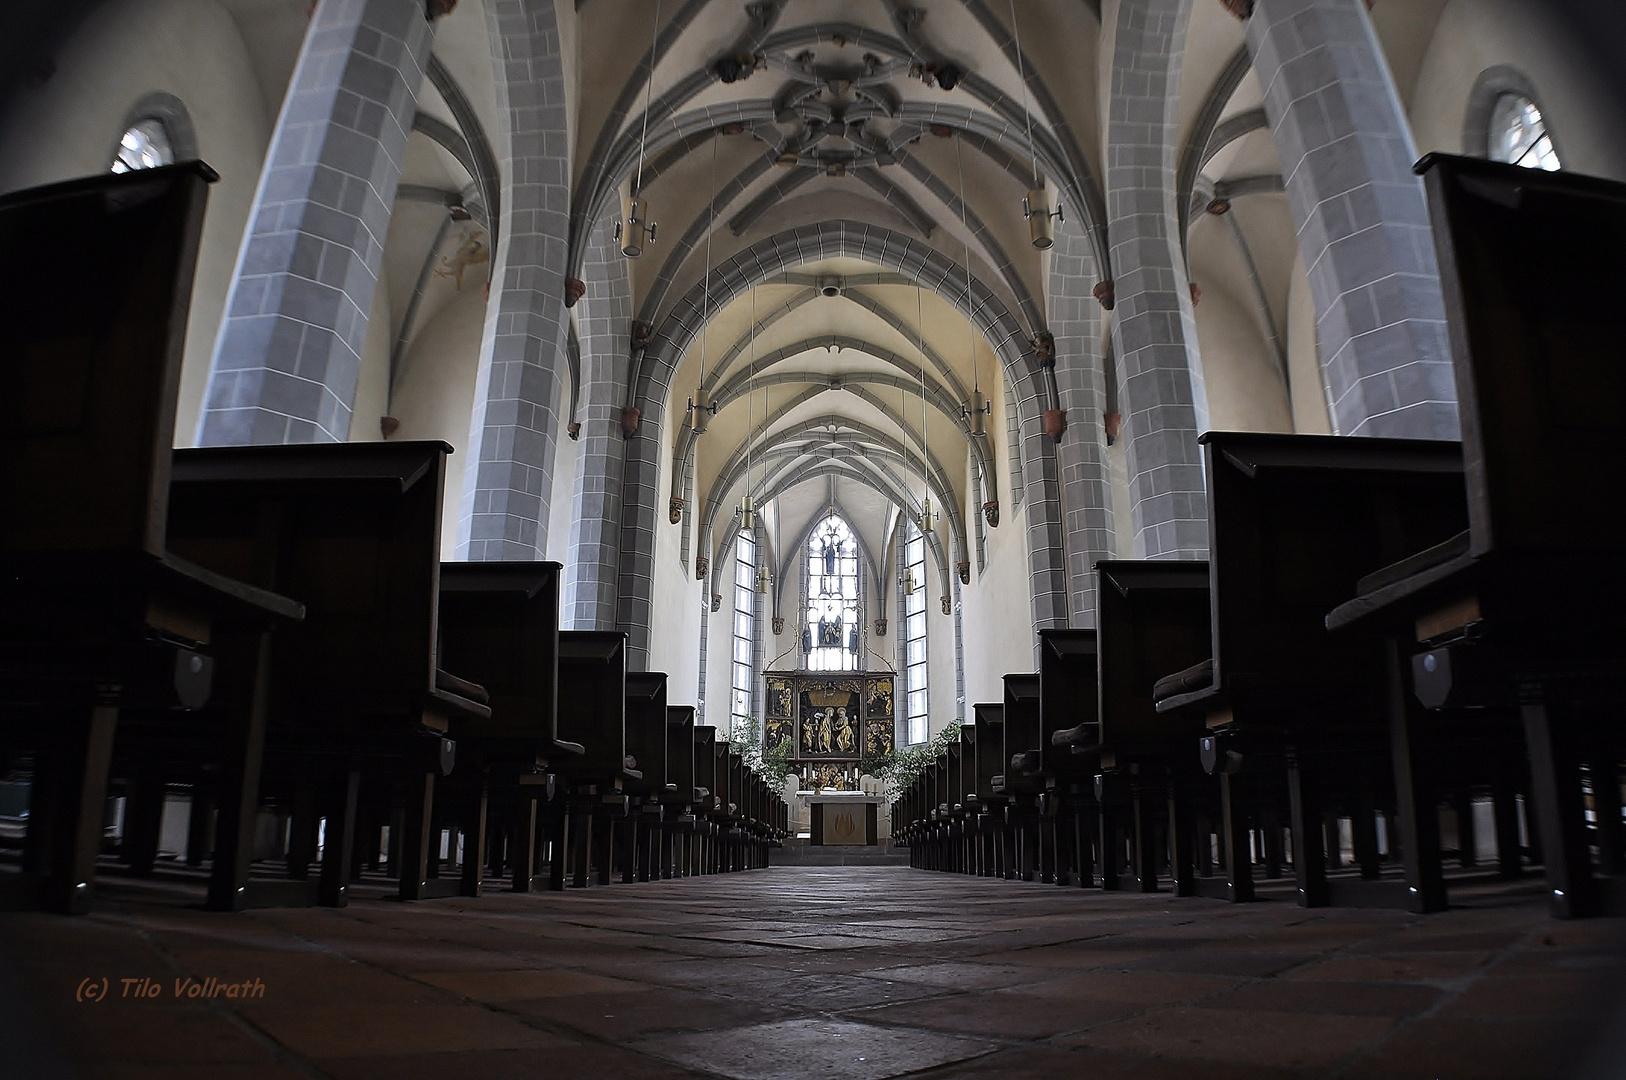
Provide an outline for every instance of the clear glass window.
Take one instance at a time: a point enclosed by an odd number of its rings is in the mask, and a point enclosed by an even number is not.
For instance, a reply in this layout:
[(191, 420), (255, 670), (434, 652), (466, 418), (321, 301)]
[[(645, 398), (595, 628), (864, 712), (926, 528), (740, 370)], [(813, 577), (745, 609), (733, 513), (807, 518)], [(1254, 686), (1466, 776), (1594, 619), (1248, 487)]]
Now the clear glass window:
[(1489, 136), (1489, 153), (1492, 160), (1550, 171), (1556, 171), (1562, 168), (1540, 109), (1532, 100), (1520, 94), (1508, 93), (1499, 98), (1492, 112)]
[(122, 137), (114, 160), (111, 165), (111, 172), (121, 173), (173, 164), (175, 159), (171, 140), (163, 122), (156, 118), (147, 118), (136, 123)]
[(804, 627), (809, 648), (807, 668), (811, 670), (857, 670), (858, 664), (860, 615), (857, 541), (849, 526), (838, 514), (831, 514), (813, 532), (809, 539), (806, 553), (807, 575), (807, 605), (804, 611)]
[(903, 556), (906, 579), (912, 579), (915, 587), (911, 596), (906, 588), (904, 599), (905, 622), (904, 644), (907, 731), (910, 744), (925, 742), (929, 734), (926, 610), (927, 583), (925, 569), (925, 547), (923, 535), (911, 522), (907, 527)]

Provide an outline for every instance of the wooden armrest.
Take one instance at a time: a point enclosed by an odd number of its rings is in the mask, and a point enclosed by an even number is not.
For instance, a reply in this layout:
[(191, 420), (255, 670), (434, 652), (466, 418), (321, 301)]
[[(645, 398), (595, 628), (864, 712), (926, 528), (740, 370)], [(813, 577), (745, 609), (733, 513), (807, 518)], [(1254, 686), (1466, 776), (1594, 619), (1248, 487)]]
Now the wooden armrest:
[(452, 675), (444, 670), (437, 668), (435, 674), (435, 682), (437, 689), (443, 690), (483, 705), (489, 705), (490, 700), (489, 694), (485, 687)]
[(276, 593), (232, 579), (166, 552), (157, 565), (161, 572), (206, 603), (214, 604), (223, 601), (231, 609), (227, 616), (254, 622), (299, 622), (305, 618), (306, 610), (304, 604)]
[(1152, 696), (1154, 703), (1182, 694), (1190, 693), (1212, 686), (1214, 681), (1214, 665), (1212, 657), (1184, 670), (1157, 680), (1153, 687)]
[(1051, 742), (1054, 747), (1066, 746), (1088, 748), (1098, 745), (1100, 728), (1098, 722), (1088, 722), (1072, 728), (1059, 730), (1052, 733)]
[(432, 700), (443, 706), (455, 716), (460, 718), (489, 719), (492, 715), (490, 708), (484, 704), (437, 687), (430, 691), (429, 696)]

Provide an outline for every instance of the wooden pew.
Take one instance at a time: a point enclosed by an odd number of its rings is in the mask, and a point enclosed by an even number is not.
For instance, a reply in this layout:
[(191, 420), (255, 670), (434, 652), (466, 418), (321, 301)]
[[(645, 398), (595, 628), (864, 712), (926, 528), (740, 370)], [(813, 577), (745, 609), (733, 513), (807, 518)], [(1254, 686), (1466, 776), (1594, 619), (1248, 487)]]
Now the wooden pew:
[[(1186, 714), (1159, 714), (1154, 704), (1153, 686), (1167, 671), (1184, 669), (1212, 656), (1209, 597), (1210, 569), (1206, 562), (1103, 561), (1096, 566), (1096, 657), (1098, 664), (1098, 725), (1096, 755), (1101, 771), (1100, 848), (1103, 889), (1125, 886), (1145, 892), (1156, 891), (1163, 852), (1172, 851), (1171, 884), (1176, 895), (1192, 895), (1200, 889), (1194, 873), (1195, 802), (1199, 797), (1201, 772), (1192, 748), (1203, 732), (1203, 722)], [(1234, 868), (1219, 895), (1232, 900), (1247, 899), (1251, 880), (1246, 836), (1239, 822), (1223, 833), (1229, 866)], [(1126, 835), (1132, 856), (1127, 874), (1121, 874), (1120, 857)], [(1220, 784), (1229, 785), (1232, 777), (1221, 775)]]
[(1003, 774), (1006, 768), (1004, 757), (1004, 707), (1002, 703), (978, 703), (973, 707), (974, 787), (978, 804), (977, 833), (982, 850), (981, 863), (985, 876), (1007, 877), (1010, 864), (1004, 821), (1006, 800), (1003, 790)]
[[(1563, 172), (1547, 173), (1465, 158), (1431, 155), (1418, 164), (1427, 188), (1445, 296), (1464, 446), (1465, 531), (1448, 542), (1394, 553), (1391, 566), (1361, 582), (1327, 618), (1328, 629), (1385, 635), (1394, 683), (1408, 704), (1438, 709), (1420, 722), (1434, 725), (1465, 709), (1490, 717), (1518, 711), (1531, 774), (1531, 801), (1555, 917), (1576, 917), (1626, 909), (1618, 786), (1626, 744), (1616, 717), (1626, 663), (1626, 502), (1626, 382), (1620, 356), (1626, 325), (1620, 252), (1626, 241), (1626, 185)], [(1589, 830), (1584, 814), (1583, 773), (1593, 790), (1599, 827)]]
[[(441, 664), (486, 688), (490, 698), (491, 718), (469, 722), (459, 740), (460, 774), (484, 774), (483, 782), (492, 785), (507, 834), (512, 891), (531, 891), (536, 878), (539, 815), (545, 822), (563, 809), (552, 807), (557, 785), (551, 765), (583, 754), (583, 746), (559, 739), (557, 711), (560, 564), (551, 562), (451, 562), (442, 564), (439, 607)], [(473, 885), (466, 860), (463, 892), (470, 895)]]
[[(32, 753), (35, 764), (20, 903), (78, 914), (89, 910), (116, 734), (148, 784), (147, 808), (161, 811), (166, 745), (183, 740), (212, 691), (216, 669), (215, 639), (228, 631), (264, 635), (271, 625), (303, 617), (299, 603), (198, 566), (172, 553), (166, 529), (176, 405), (192, 282), (211, 169), (195, 162), (125, 174), (98, 176), (0, 196), (0, 311), (7, 345), (0, 363), (0, 426), (9, 440), (0, 478), (0, 676), (0, 751)], [(156, 822), (138, 812), (134, 830), (157, 848)]]
[(1043, 744), (1038, 674), (1009, 674), (1004, 677), (1004, 773), (1001, 786), (1007, 800), (1007, 825), (1014, 873), (1024, 881), (1042, 880), (1053, 881), (1053, 864), (1045, 859), (1041, 836), (1043, 822), (1041, 801), (1045, 791), (1045, 780), (1042, 772)]
[(714, 815), (722, 803), (717, 774), (717, 730), (714, 726), (696, 724), (695, 728), (696, 794), (695, 826), (691, 848), (690, 874), (712, 873), (716, 845), (717, 827)]
[[(406, 809), (399, 888), (402, 899), (419, 899), (430, 893), (431, 844), (435, 835), (435, 776), (451, 773), (461, 724), (491, 719), (484, 688), (448, 672), (437, 664), (441, 514), (447, 446), (436, 441), (206, 448), (175, 451), (168, 526), (176, 550), (210, 569), (301, 597), (308, 618), (270, 642), (245, 636), (224, 643), (270, 674), (269, 689), (261, 695), (245, 680), (223, 686), (218, 706), (222, 729), (220, 823), (208, 904), (215, 908), (345, 901), (361, 773), (397, 777)], [(329, 844), (316, 890), (307, 881), (250, 883), (251, 837), (263, 787), (265, 795), (295, 799), (315, 785), (326, 804)], [(310, 805), (303, 828), (314, 834), (317, 810)]]
[(559, 738), (583, 746), (584, 753), (560, 765), (560, 777), (566, 783), (569, 813), (559, 819), (553, 843), (554, 858), (550, 866), (550, 889), (565, 887), (567, 865), (572, 885), (586, 888), (594, 866), (598, 885), (610, 884), (614, 821), (627, 815), (628, 798), (623, 789), (627, 781), (643, 779), (635, 765), (629, 765), (626, 744), (626, 634), (618, 631), (561, 631), (560, 640), (558, 715)]
[(668, 734), (667, 677), (665, 673), (638, 672), (627, 675), (626, 753), (640, 777), (625, 783), (624, 790), (631, 799), (629, 815), (622, 823), (622, 882), (650, 881), (668, 788)]
[[(1243, 771), (1229, 773), (1232, 803), (1241, 780), (1259, 794), (1280, 789), (1285, 766), (1300, 903), (1312, 907), (1333, 901), (1403, 905), (1433, 911), (1444, 905), (1432, 773), (1439, 757), (1410, 715), (1391, 715), (1386, 697), (1382, 649), (1366, 641), (1326, 633), (1325, 612), (1351, 594), (1362, 575), (1410, 551), (1450, 538), (1465, 524), (1460, 445), (1446, 442), (1209, 432), (1202, 437), (1209, 497), (1210, 587), (1214, 652), (1211, 661), (1162, 679), (1153, 691), (1159, 713), (1187, 713), (1205, 724), (1212, 762), (1239, 753)], [(1363, 796), (1393, 791), (1399, 802), (1400, 846), (1406, 854), (1407, 882), (1386, 888), (1374, 882), (1327, 884), (1321, 822), (1325, 811)]]
[(1097, 745), (1099, 741), (1096, 630), (1085, 629), (1053, 629), (1040, 631), (1040, 739), (1041, 769), (1046, 778), (1046, 812), (1051, 822), (1056, 884), (1093, 885), (1094, 865), (1092, 834), (1096, 831), (1097, 805), (1093, 795), (1094, 776), (1098, 770)]
[(697, 762), (698, 748), (695, 719), (696, 711), (693, 706), (668, 706), (667, 744), (668, 790), (664, 798), (667, 808), (661, 824), (662, 848), (660, 877), (666, 879), (686, 875), (688, 871), (687, 847), (693, 842), (695, 827), (695, 808), (704, 796), (704, 788), (697, 788)]

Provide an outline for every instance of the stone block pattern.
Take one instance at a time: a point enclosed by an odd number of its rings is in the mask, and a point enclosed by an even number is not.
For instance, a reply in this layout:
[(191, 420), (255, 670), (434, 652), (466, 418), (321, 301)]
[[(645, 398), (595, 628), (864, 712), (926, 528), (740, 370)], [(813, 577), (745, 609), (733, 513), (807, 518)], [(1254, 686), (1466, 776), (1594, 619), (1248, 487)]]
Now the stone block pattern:
[(502, 172), (504, 213), (493, 263), (491, 300), (486, 316), (469, 444), (470, 460), (460, 506), (459, 555), (470, 560), (534, 560), (547, 550), (548, 512), (558, 420), (554, 410), (556, 370), (564, 362), (563, 283), (568, 238), (569, 148), (560, 38), (550, 0), (486, 0), (488, 31), (497, 62), (498, 154)]
[(574, 629), (613, 629), (615, 617), (622, 472), (626, 440), (621, 421), (630, 351), (631, 291), (629, 267), (614, 238), (615, 214), (604, 215), (594, 230), (584, 266), (587, 293), (577, 307), (582, 347), (582, 381), (578, 396), (580, 430), (570, 528), (571, 562), (566, 566), (563, 593), (563, 626)]
[(1446, 439), (1458, 438), (1458, 412), (1435, 252), (1422, 182), (1410, 172), (1417, 155), (1406, 116), (1362, 0), (1258, 0), (1248, 27), (1248, 42), (1265, 96), (1265, 109), (1275, 138), (1316, 310), (1321, 362), (1335, 431), (1339, 434)]
[(1059, 224), (1051, 254), (1048, 288), (1049, 325), (1055, 337), (1057, 356), (1055, 374), (1060, 401), (1069, 425), (1057, 449), (1061, 475), (1062, 510), (1065, 530), (1071, 627), (1095, 627), (1095, 562), (1115, 557), (1115, 537), (1102, 417), (1107, 403), (1100, 352), (1101, 330), (1100, 307), (1091, 293), (1098, 276), (1092, 246), (1080, 222), (1069, 220)]
[(361, 356), (404, 153), (432, 41), (432, 30), (419, 0), (325, 0), (312, 18), (269, 150), (218, 340), (197, 438), (202, 446), (345, 441), (349, 436)]
[[(968, 298), (966, 270), (925, 243), (877, 225), (836, 220), (802, 226), (769, 236), (722, 262), (712, 276), (711, 310), (717, 310), (756, 283), (806, 263), (844, 256), (866, 260), (910, 276), (960, 306), (985, 335), (1018, 383), (1024, 430), (1023, 449), (1029, 498), (1030, 560), (1035, 628), (1067, 626), (1067, 595), (1054, 445), (1042, 435), (1043, 383), (1037, 378), (1027, 338), (1006, 305), (975, 278)], [(663, 316), (633, 378), (636, 405), (643, 410), (640, 430), (628, 441), (624, 477), (617, 626), (629, 633), (629, 666), (636, 670), (647, 664), (652, 607), (655, 530), (667, 517), (659, 480), (662, 430), (677, 362), (700, 328), (705, 303), (703, 283), (697, 283)]]
[(1128, 456), (1132, 516), (1138, 557), (1201, 559), (1207, 552), (1207, 505), (1198, 435), (1206, 424), (1206, 404), (1176, 215), (1176, 141), (1179, 80), (1191, 0), (1126, 0), (1120, 5), (1111, 79), (1112, 97), (1108, 136), (1107, 195), (1110, 243), (1116, 291), (1115, 328)]

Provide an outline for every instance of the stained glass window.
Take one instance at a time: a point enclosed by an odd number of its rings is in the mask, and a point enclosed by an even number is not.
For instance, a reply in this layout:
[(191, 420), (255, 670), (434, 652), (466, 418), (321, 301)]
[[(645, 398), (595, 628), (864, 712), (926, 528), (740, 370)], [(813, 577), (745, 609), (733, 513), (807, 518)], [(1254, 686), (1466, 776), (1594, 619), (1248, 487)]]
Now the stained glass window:
[(808, 670), (857, 670), (861, 622), (857, 542), (850, 528), (840, 515), (832, 513), (811, 534), (806, 551), (807, 581), (807, 604), (804, 614), (804, 642), (808, 656)]

